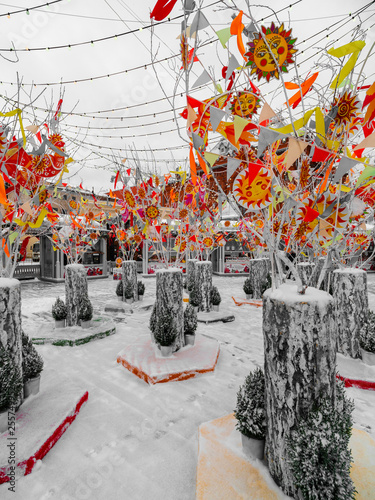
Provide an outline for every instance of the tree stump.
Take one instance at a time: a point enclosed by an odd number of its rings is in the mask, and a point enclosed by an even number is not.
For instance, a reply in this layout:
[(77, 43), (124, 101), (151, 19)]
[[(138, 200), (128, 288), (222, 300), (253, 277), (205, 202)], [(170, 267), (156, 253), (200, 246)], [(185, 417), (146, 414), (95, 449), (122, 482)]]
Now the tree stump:
[(367, 277), (367, 273), (363, 270), (352, 268), (333, 271), (333, 293), (336, 309), (336, 319), (338, 334), (337, 348), (339, 352), (347, 356), (354, 358), (360, 357), (360, 350), (359, 341), (360, 331), (367, 320), (368, 302)]
[(301, 263), (297, 263), (296, 268), (303, 285), (308, 286), (313, 286), (311, 283), (311, 278), (313, 274), (315, 265), (313, 263), (307, 262), (299, 262)]
[(195, 283), (195, 266), (198, 261), (197, 259), (188, 259), (186, 262), (186, 282), (187, 290), (192, 290), (193, 287)]
[(271, 270), (271, 262), (269, 258), (260, 258), (258, 259), (249, 259), (249, 278), (250, 278), (253, 291), (253, 299), (262, 299), (262, 286)]
[(287, 461), (286, 450), (287, 440), (293, 427), (304, 417), (304, 412), (310, 410), (321, 394), (335, 399), (336, 353), (336, 330), (334, 320), (334, 300), (328, 293), (309, 287), (304, 295), (298, 294), (296, 285), (284, 284), (275, 290), (267, 290), (263, 297), (263, 324), (265, 363), (265, 394), (267, 426), (265, 456), (271, 475), (285, 493), (297, 498), (293, 483), (293, 478)]
[(132, 260), (125, 260), (122, 264), (122, 278), (124, 294), (123, 297), (123, 301), (125, 298), (125, 291), (127, 283), (131, 283), (133, 290), (133, 297), (134, 301), (138, 301), (138, 296), (137, 273), (137, 265), (136, 261)]
[(198, 261), (195, 265), (195, 281), (201, 301), (198, 309), (199, 311), (210, 312), (212, 308), (211, 301), (212, 277), (212, 263), (209, 261)]
[(74, 326), (79, 324), (78, 311), (79, 313), (79, 306), (82, 296), (88, 295), (87, 275), (85, 267), (80, 264), (70, 264), (65, 267), (65, 295), (67, 311), (67, 326)]
[(181, 269), (175, 268), (169, 268), (156, 271), (156, 315), (158, 316), (162, 310), (167, 311), (172, 315), (172, 320), (177, 331), (177, 335), (174, 347), (174, 352), (184, 346), (183, 301), (183, 290), (182, 273)]

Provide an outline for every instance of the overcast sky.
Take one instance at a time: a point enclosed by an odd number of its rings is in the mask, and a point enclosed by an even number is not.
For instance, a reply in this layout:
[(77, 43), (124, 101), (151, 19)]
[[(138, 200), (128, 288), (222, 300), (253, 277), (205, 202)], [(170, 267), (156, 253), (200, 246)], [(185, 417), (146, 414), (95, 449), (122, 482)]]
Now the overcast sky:
[[(1, 59), (0, 94), (12, 97), (16, 89), (17, 73), (24, 83), (20, 102), (27, 103), (31, 89), (33, 98), (43, 91), (43, 95), (36, 101), (38, 120), (43, 121), (46, 103), (52, 100), (57, 104), (62, 86), (49, 84), (74, 81), (63, 85), (64, 91), (63, 113), (73, 112), (83, 116), (62, 114), (62, 131), (65, 138), (83, 144), (74, 157), (78, 161), (69, 171), (77, 174), (70, 181), (77, 186), (82, 180), (84, 188), (94, 187), (96, 192), (110, 188), (110, 178), (116, 170), (110, 161), (113, 155), (119, 160), (129, 156), (129, 147), (134, 147), (145, 165), (152, 165), (150, 154), (143, 151), (152, 148), (159, 168), (167, 169), (166, 160), (176, 159), (182, 166), (188, 155), (186, 144), (177, 134), (170, 102), (166, 100), (160, 84), (168, 96), (172, 96), (181, 61), (178, 57), (154, 65), (159, 77), (158, 83), (151, 65), (151, 53), (158, 61), (179, 53), (178, 36), (181, 30), (181, 19), (172, 20), (182, 14), (180, 0), (171, 13), (171, 21), (155, 27), (152, 47), (149, 14), (157, 0), (64, 0), (49, 7), (0, 17), (0, 49), (9, 49), (13, 43), (16, 49), (31, 49), (11, 53), (1, 50), (2, 55), (16, 62)], [(351, 40), (351, 31), (359, 22), (359, 18), (351, 19), (348, 14), (370, 3), (365, 1), (331, 0), (303, 0), (278, 14), (278, 20), (267, 7), (252, 7), (251, 12), (257, 21), (270, 15), (262, 24), (280, 21), (291, 27), (297, 40), (299, 70), (303, 76), (315, 69), (314, 64), (321, 56), (320, 50), (333, 40), (340, 39), (333, 45), (336, 47)], [(217, 43), (200, 48), (198, 56), (202, 63), (195, 63), (191, 83), (206, 69), (212, 66), (218, 83), (221, 78), (221, 66), (228, 63), (228, 53)], [(215, 31), (228, 27), (231, 21), (229, 10), (218, 10), (220, 2), (204, 0), (203, 11), (211, 26), (199, 33), (202, 40), (216, 39)], [(368, 29), (368, 48), (374, 41), (375, 6), (371, 6), (361, 15), (362, 27)], [(43, 0), (34, 1), (18, 0), (14, 2), (0, 2), (0, 15), (41, 4)], [(271, 106), (281, 106), (284, 96), (270, 86), (261, 88)], [(294, 1), (268, 0), (267, 5), (279, 12)], [(195, 91), (192, 95), (201, 99), (211, 97), (214, 92), (212, 84), (203, 90)], [(371, 84), (375, 77), (375, 58), (370, 58), (365, 69)], [(180, 95), (186, 88), (181, 80), (175, 105), (180, 107), (185, 105), (185, 97)], [(234, 36), (229, 43), (231, 51), (241, 60)], [(117, 72), (121, 74), (85, 82), (79, 81)], [(91, 41), (95, 43), (70, 48), (66, 46)], [(137, 31), (113, 39), (114, 35), (132, 30)], [(237, 5), (248, 12), (244, 1), (237, 1)], [(113, 37), (109, 40), (94, 42), (102, 37)], [(295, 76), (294, 68), (290, 68), (290, 80)], [(158, 98), (161, 102), (144, 104)], [(130, 107), (113, 113), (112, 109)], [(60, 44), (66, 47), (53, 49)]]

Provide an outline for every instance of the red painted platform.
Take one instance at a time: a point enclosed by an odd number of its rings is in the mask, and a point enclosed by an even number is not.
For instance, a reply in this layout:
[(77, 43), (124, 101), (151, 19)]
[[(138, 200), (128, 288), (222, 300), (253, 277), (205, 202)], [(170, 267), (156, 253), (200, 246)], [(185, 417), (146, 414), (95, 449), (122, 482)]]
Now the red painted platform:
[(375, 391), (375, 366), (366, 365), (361, 359), (354, 359), (339, 353), (337, 355), (337, 365), (340, 379), (344, 381), (346, 387), (350, 388), (351, 387)]
[(16, 464), (15, 477), (18, 478), (31, 473), (37, 461), (42, 459), (51, 449), (75, 420), (83, 405), (88, 399), (88, 392), (66, 380), (62, 383), (48, 385), (47, 389), (43, 387), (43, 377), (42, 375), (41, 390), (37, 395), (28, 397), (16, 414), (16, 422), (15, 429), (0, 434), (0, 484), (8, 482), (12, 479), (12, 471), (8, 463), (9, 455), (8, 444), (14, 442), (17, 466)]
[[(249, 460), (243, 453), (240, 433), (235, 429), (236, 421), (233, 414), (202, 424), (199, 428), (199, 449), (197, 471), (196, 500), (242, 500), (246, 499), (267, 500), (283, 500), (288, 498), (275, 483), (263, 461), (256, 459)], [(375, 464), (375, 441), (365, 431), (354, 429), (349, 443), (354, 461), (350, 473), (357, 490), (356, 500), (368, 500), (374, 498), (375, 484), (374, 468)]]
[(233, 300), (236, 306), (241, 306), (244, 304), (251, 305), (257, 307), (263, 307), (263, 300), (261, 299), (258, 300), (254, 299), (245, 299), (232, 297)]
[(149, 384), (164, 383), (174, 381), (180, 381), (195, 377), (200, 374), (211, 372), (215, 369), (219, 355), (220, 347), (217, 341), (201, 335), (196, 335), (195, 346), (187, 346), (174, 353), (171, 357), (166, 358), (162, 357), (160, 352), (156, 346), (151, 341), (150, 335), (142, 335), (134, 341), (126, 346), (118, 355), (117, 362), (122, 365), (128, 370)]

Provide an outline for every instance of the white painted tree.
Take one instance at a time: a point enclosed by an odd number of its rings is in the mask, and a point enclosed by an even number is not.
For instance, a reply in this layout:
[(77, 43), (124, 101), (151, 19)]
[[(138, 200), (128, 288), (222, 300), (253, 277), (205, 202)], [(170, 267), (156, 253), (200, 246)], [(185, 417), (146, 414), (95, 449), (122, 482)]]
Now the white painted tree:
[(250, 278), (253, 291), (253, 299), (262, 299), (262, 289), (265, 282), (267, 278), (267, 275), (271, 273), (271, 263), (269, 258), (260, 258), (256, 259), (249, 259), (249, 278)]
[[(124, 294), (125, 292), (126, 286), (130, 283), (132, 287), (133, 291), (133, 297), (134, 301), (138, 301), (138, 296), (137, 273), (137, 265), (136, 261), (132, 260), (126, 260), (122, 262), (122, 278)], [(125, 294), (123, 298), (124, 300)]]
[(197, 311), (210, 312), (212, 308), (211, 300), (212, 278), (212, 261), (197, 261), (195, 264), (195, 287), (200, 298), (200, 302), (199, 307)]
[(68, 326), (74, 326), (79, 324), (79, 317), (78, 317), (81, 298), (88, 295), (87, 273), (85, 267), (80, 264), (70, 264), (65, 267), (65, 295), (67, 311), (67, 319), (66, 321)]

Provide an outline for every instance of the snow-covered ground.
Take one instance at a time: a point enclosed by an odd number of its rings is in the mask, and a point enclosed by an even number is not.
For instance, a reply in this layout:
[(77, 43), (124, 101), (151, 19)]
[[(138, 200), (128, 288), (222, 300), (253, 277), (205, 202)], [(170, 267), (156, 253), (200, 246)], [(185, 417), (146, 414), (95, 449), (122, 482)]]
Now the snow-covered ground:
[[(45, 361), (41, 384), (55, 380), (70, 379), (89, 391), (89, 399), (73, 424), (31, 474), (18, 480), (15, 494), (8, 492), (8, 484), (0, 485), (0, 498), (20, 500), (75, 500), (82, 499), (115, 500), (119, 499), (134, 500), (189, 500), (195, 498), (196, 467), (198, 451), (198, 428), (200, 424), (232, 412), (236, 403), (236, 393), (249, 371), (263, 364), (262, 309), (247, 305), (236, 307), (231, 297), (245, 297), (242, 289), (243, 277), (214, 277), (213, 281), (222, 295), (221, 309), (235, 315), (235, 322), (198, 325), (198, 333), (217, 339), (222, 348), (215, 372), (182, 382), (174, 382), (150, 386), (116, 363), (116, 357), (126, 343), (141, 333), (148, 332), (149, 312), (138, 312), (122, 318), (126, 320), (117, 323), (117, 334), (77, 347), (36, 346)], [(22, 310), (24, 331), (31, 336), (37, 336), (41, 325), (52, 321), (51, 308), (57, 296), (64, 297), (64, 285), (35, 282), (22, 282)], [(348, 388), (347, 393), (355, 400), (355, 426), (367, 430), (375, 439), (375, 392)], [(117, 281), (109, 279), (89, 280), (89, 293), (96, 315), (103, 312), (105, 303), (114, 300)], [(375, 310), (375, 274), (369, 274), (369, 302), (371, 309)], [(155, 278), (144, 279), (147, 299), (155, 295)]]

